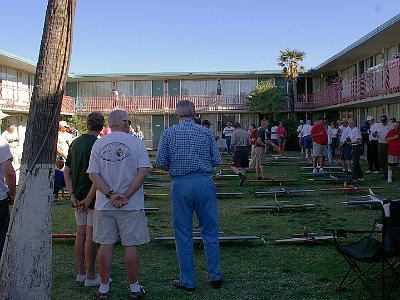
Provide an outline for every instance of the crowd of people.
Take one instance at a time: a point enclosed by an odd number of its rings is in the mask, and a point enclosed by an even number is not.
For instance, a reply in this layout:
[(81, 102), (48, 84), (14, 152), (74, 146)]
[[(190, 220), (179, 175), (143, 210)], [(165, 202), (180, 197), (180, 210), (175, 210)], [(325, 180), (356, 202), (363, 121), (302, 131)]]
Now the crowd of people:
[(379, 174), (382, 170), (382, 177), (390, 184), (393, 180), (393, 167), (397, 166), (400, 162), (400, 126), (395, 118), (388, 120), (387, 116), (383, 114), (378, 123), (373, 116), (368, 116), (364, 125), (358, 128), (355, 119), (343, 119), (329, 124), (321, 117), (312, 127), (310, 119), (305, 123), (301, 120), (297, 130), (299, 141), (299, 146), (306, 159), (313, 158), (313, 173), (324, 172), (325, 159), (329, 162), (333, 162), (337, 161), (342, 167), (342, 171), (346, 174), (351, 174), (353, 182), (363, 181), (363, 172), (360, 163), (361, 156), (365, 154), (368, 164), (368, 169), (365, 173)]

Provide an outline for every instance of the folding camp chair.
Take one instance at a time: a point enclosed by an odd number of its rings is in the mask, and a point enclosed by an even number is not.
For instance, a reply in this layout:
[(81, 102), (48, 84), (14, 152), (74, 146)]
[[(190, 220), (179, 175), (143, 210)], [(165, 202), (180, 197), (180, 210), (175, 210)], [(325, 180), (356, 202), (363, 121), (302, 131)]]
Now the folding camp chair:
[[(400, 202), (388, 202), (388, 208), (389, 214), (382, 208), (382, 230), (376, 230), (377, 221), (375, 221), (372, 229), (368, 231), (336, 229), (330, 229), (333, 234), (336, 251), (341, 254), (349, 265), (349, 269), (345, 274), (339, 285), (337, 286), (336, 291), (341, 291), (359, 279), (374, 299), (379, 299), (371, 288), (369, 284), (372, 280), (380, 276), (381, 282), (381, 299), (389, 299), (393, 289), (396, 287), (396, 283), (400, 277), (396, 258), (400, 257)], [(386, 292), (385, 287), (385, 268), (390, 268), (395, 277), (391, 286)], [(365, 236), (357, 242), (344, 243), (338, 238), (347, 238), (349, 234), (365, 234)], [(353, 271), (356, 276), (349, 280), (349, 276)], [(379, 235), (379, 238), (375, 238), (374, 235)], [(368, 267), (362, 266), (368, 263)], [(372, 272), (376, 273), (370, 277)], [(378, 264), (380, 267), (377, 271)]]

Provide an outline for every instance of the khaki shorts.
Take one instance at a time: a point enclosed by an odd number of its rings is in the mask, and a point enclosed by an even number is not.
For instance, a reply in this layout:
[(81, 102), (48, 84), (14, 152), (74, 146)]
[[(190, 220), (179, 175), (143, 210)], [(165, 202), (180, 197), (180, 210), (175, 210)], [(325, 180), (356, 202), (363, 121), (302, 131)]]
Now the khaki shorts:
[(79, 212), (75, 211), (75, 217), (77, 226), (85, 226), (85, 225), (89, 226), (93, 226), (93, 221), (94, 209), (90, 209), (90, 208), (83, 212)]
[(254, 152), (254, 157), (256, 164), (265, 165), (266, 163), (266, 157), (265, 148), (263, 147), (255, 147)]
[(95, 210), (94, 215), (93, 241), (99, 244), (113, 244), (117, 242), (120, 236), (122, 246), (136, 246), (150, 242), (149, 233), (147, 223), (147, 219), (143, 210), (128, 211), (118, 210)]
[(327, 145), (321, 145), (315, 142), (313, 142), (313, 149), (312, 156), (315, 157), (325, 157), (327, 154)]
[(391, 164), (396, 165), (400, 163), (400, 156), (396, 156), (388, 155), (388, 164)]

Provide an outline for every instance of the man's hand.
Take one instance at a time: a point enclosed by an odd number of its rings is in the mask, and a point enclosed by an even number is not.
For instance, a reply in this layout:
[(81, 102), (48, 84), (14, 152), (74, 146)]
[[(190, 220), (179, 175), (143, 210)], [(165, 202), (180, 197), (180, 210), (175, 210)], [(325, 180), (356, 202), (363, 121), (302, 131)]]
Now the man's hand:
[(72, 207), (76, 208), (77, 210), (78, 201), (74, 194), (71, 194), (70, 197), (70, 201), (72, 205)]
[(87, 210), (90, 203), (90, 202), (87, 201), (87, 199), (85, 199), (81, 201), (77, 201), (76, 210), (78, 212), (83, 212)]
[(128, 203), (129, 200), (126, 194), (120, 193), (113, 193), (112, 195), (111, 193), (110, 201), (113, 206), (117, 208), (120, 208)]

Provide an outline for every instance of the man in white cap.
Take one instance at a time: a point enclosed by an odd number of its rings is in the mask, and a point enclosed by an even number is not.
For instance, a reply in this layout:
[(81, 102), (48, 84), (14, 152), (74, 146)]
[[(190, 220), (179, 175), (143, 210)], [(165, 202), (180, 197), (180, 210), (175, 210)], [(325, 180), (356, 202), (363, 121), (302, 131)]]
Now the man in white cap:
[(150, 241), (146, 218), (144, 212), (144, 197), (143, 184), (152, 166), (144, 142), (129, 134), (129, 121), (127, 112), (122, 110), (115, 110), (110, 113), (108, 122), (112, 133), (97, 140), (92, 147), (87, 174), (97, 189), (93, 225), (93, 241), (101, 245), (98, 254), (99, 269), (101, 285), (97, 293), (99, 297), (106, 298), (109, 293), (109, 276), (112, 264), (113, 245), (120, 239), (124, 249), (124, 258), (130, 286), (130, 298), (135, 299), (144, 295), (145, 291), (138, 281), (139, 255), (137, 247)]
[[(13, 157), (10, 151), (9, 145), (4, 137), (0, 136), (0, 200), (0, 257), (1, 257), (4, 244), (6, 236), (8, 229), (10, 214), (8, 205), (14, 201), (16, 190), (16, 177), (14, 169), (12, 165)], [(8, 115), (4, 113), (0, 110), (0, 126), (3, 118), (8, 117)]]
[(367, 117), (367, 122), (368, 122), (370, 126), (369, 130), (369, 134), (367, 146), (367, 155), (368, 167), (369, 167), (366, 173), (372, 173), (377, 174), (379, 171), (380, 167), (379, 163), (378, 150), (378, 129), (379, 125), (375, 122), (374, 117), (370, 115), (370, 116)]
[(74, 138), (74, 136), (67, 132), (67, 128), (69, 127), (68, 123), (65, 121), (59, 121), (58, 141), (57, 142), (57, 155), (59, 160), (66, 160), (68, 155), (69, 146)]

